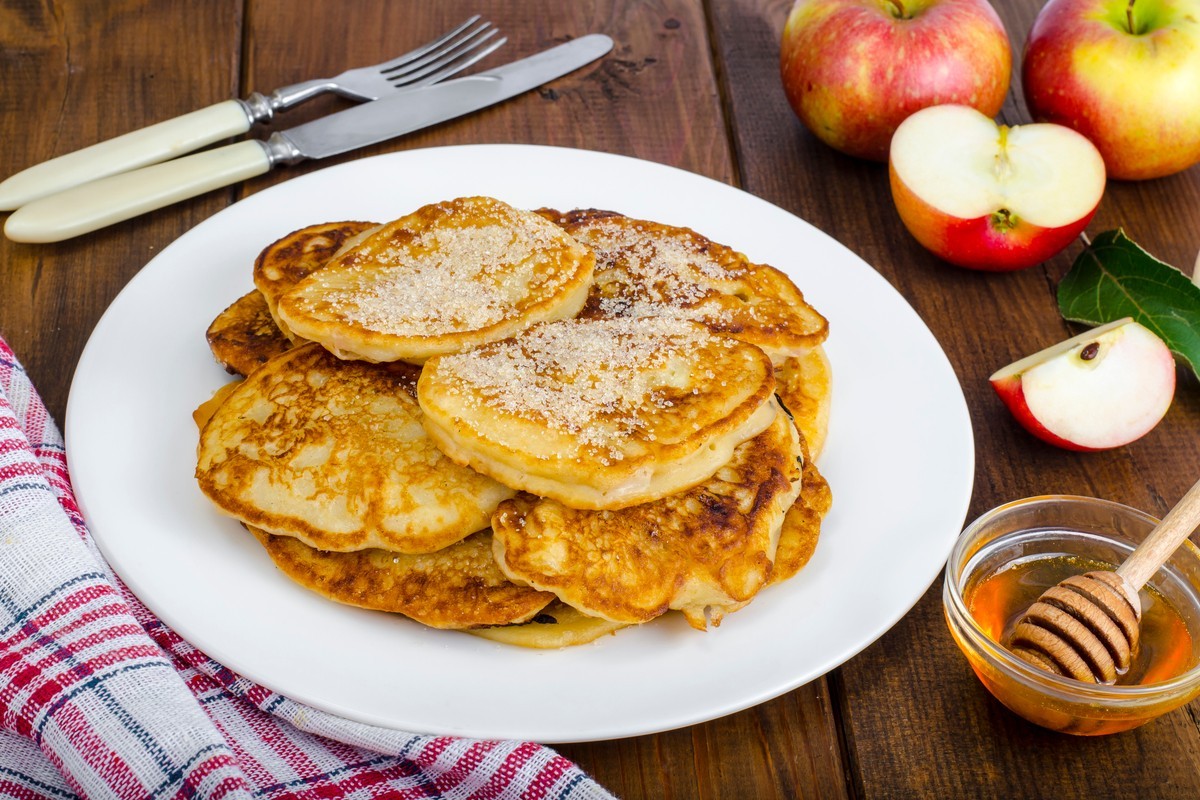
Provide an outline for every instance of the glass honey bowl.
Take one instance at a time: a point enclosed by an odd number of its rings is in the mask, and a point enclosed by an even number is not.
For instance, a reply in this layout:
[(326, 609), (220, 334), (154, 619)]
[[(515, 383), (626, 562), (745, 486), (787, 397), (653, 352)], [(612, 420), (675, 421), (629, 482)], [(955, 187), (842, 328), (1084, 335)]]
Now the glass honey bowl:
[(1078, 735), (1102, 735), (1133, 729), (1200, 696), (1200, 549), (1186, 541), (1142, 589), (1141, 639), (1129, 670), (1112, 685), (1089, 684), (1049, 673), (1024, 661), (999, 644), (1017, 620), (1044, 591), (1068, 576), (1098, 569), (1116, 569), (1159, 521), (1140, 511), (1111, 501), (1075, 496), (1039, 496), (1012, 502), (990, 510), (967, 527), (954, 545), (945, 570), (943, 605), (950, 632), (981, 682), (1000, 702), (1024, 719), (1051, 730)]

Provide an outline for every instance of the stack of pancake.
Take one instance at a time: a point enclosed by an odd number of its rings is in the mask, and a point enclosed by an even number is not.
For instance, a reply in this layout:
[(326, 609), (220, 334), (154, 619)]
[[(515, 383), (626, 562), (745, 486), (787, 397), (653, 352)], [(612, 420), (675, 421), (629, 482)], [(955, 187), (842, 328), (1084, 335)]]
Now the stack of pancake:
[(215, 319), (207, 335), (216, 359), (244, 379), (226, 386), (194, 413), (201, 430), (196, 474), (201, 490), (224, 512), (246, 524), (286, 576), (333, 600), (524, 646), (560, 648), (677, 610), (700, 630), (749, 603), (761, 588), (795, 575), (812, 554), (831, 493), (813, 463), (826, 435), (831, 375), (821, 346), (828, 326), (787, 277), (693, 231), (596, 211), (522, 211), (490, 198), (473, 197), (432, 204), (387, 224), (342, 221), (305, 227), (266, 247), (254, 265), (255, 288)]

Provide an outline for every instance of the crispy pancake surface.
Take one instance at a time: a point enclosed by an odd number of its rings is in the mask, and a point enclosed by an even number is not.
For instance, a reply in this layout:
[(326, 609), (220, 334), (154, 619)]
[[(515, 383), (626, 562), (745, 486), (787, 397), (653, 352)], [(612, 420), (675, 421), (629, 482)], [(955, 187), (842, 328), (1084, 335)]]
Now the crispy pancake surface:
[(222, 312), (207, 329), (206, 338), (215, 358), (232, 374), (248, 375), (271, 358), (291, 348), (292, 343), (279, 329), (271, 316), (266, 300), (260, 292), (255, 290), (238, 299)]
[(539, 211), (593, 250), (596, 256), (595, 281), (581, 316), (596, 318), (631, 317), (667, 317), (701, 322), (715, 332), (728, 334), (763, 348), (776, 363), (823, 342), (827, 335), (827, 322), (804, 298), (802, 293), (786, 275), (773, 267), (752, 263), (743, 254), (711, 240), (690, 229), (626, 217), (610, 211), (580, 210), (563, 213), (545, 209)]
[(202, 431), (204, 427), (216, 411), (236, 388), (243, 382), (239, 379), (223, 385), (216, 390), (209, 399), (202, 402), (192, 413), (193, 420), (198, 429)]
[(468, 631), (472, 635), (506, 644), (537, 649), (550, 649), (587, 644), (627, 626), (623, 624), (587, 615), (559, 601), (555, 601), (540, 611), (535, 617), (522, 623), (478, 628)]
[(296, 338), (279, 319), (277, 307), (279, 298), (312, 272), (322, 268), (342, 248), (355, 242), (366, 233), (379, 228), (379, 223), (360, 221), (341, 221), (314, 224), (291, 232), (264, 248), (255, 260), (253, 275), (255, 285), (265, 298), (271, 316), (285, 336), (291, 340)]
[(378, 547), (403, 553), (434, 552), (488, 526), (490, 514), (513, 491), (444, 457), (425, 434), (413, 392), (417, 369), (409, 365), (378, 365), (341, 361), (313, 342), (273, 358), (232, 389), (201, 430), (196, 476), (201, 489), (219, 508), (247, 524), (276, 534), (293, 536), (314, 547), (340, 552)]
[(775, 559), (768, 583), (775, 584), (795, 576), (807, 563), (815, 551), (820, 534), (823, 519), (831, 507), (832, 495), (828, 484), (820, 473), (805, 447), (802, 487), (800, 494), (788, 510), (783, 523)]
[(386, 225), (347, 248), (280, 298), (278, 314), (293, 334), (321, 343), (342, 358), (420, 363), (437, 354), (450, 353), (511, 336), (539, 322), (574, 317), (582, 307), (591, 284), (594, 262), (592, 252), (545, 218), (487, 197), (468, 197), (429, 205)]
[(493, 516), (495, 555), (502, 571), (513, 581), (556, 594), (565, 603), (586, 614), (622, 623), (643, 623), (672, 609), (682, 610), (691, 625), (701, 629), (751, 600), (770, 576), (783, 518), (801, 490), (801, 443), (789, 415), (777, 408), (771, 427), (736, 448), (731, 459), (708, 480), (688, 490), (660, 500), (615, 511), (585, 511), (523, 493), (501, 504)]
[(698, 484), (727, 462), (736, 446), (770, 426), (775, 416), (773, 367), (762, 350), (729, 337), (719, 336), (694, 323), (668, 319), (623, 319), (615, 320), (569, 320), (541, 325), (519, 336), (460, 353), (429, 360), (417, 385), (428, 435), (456, 462), (471, 466), (509, 486), (583, 509), (613, 509), (651, 501)]
[(276, 536), (250, 528), (280, 570), (297, 583), (332, 600), (357, 607), (399, 613), (430, 626), (445, 629), (464, 629), (482, 626), (517, 624), (532, 619), (554, 599), (553, 595), (513, 584), (499, 571), (492, 556), (491, 532), (484, 530), (437, 552), (423, 555), (407, 555), (376, 549), (345, 553), (327, 552), (315, 549), (293, 538)]
[(775, 367), (776, 391), (781, 401), (791, 414), (806, 443), (811, 459), (816, 460), (822, 451), (827, 434), (832, 397), (832, 377), (830, 364), (822, 346), (818, 345), (799, 356), (790, 357)]

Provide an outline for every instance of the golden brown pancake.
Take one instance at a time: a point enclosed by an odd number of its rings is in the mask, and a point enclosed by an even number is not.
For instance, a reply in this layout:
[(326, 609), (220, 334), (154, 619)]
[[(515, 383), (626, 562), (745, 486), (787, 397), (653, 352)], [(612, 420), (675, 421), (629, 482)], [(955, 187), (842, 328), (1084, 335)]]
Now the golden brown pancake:
[(581, 316), (589, 318), (639, 317), (666, 317), (700, 322), (715, 332), (730, 335), (765, 349), (775, 363), (820, 344), (827, 337), (827, 323), (785, 274), (771, 266), (752, 263), (745, 255), (687, 228), (634, 219), (607, 211), (579, 210), (563, 213), (543, 208), (539, 213), (554, 221), (596, 253), (595, 281)]
[(202, 430), (209, 420), (220, 406), (240, 384), (242, 380), (238, 380), (225, 384), (217, 389), (210, 398), (199, 405), (193, 412), (192, 416), (197, 428)]
[(818, 459), (823, 449), (828, 429), (829, 416), (832, 399), (832, 381), (831, 368), (822, 346), (818, 345), (799, 356), (790, 357), (775, 367), (776, 389), (778, 397), (791, 414), (806, 443), (812, 460)]
[(679, 494), (617, 511), (575, 510), (555, 501), (522, 494), (501, 504), (492, 518), (496, 561), (512, 581), (555, 593), (562, 601), (584, 613), (621, 623), (644, 623), (672, 609), (682, 610), (690, 625), (701, 630), (749, 602), (769, 578), (784, 517), (800, 491), (802, 450), (796, 429), (787, 414), (778, 410), (771, 427), (736, 448), (730, 461), (706, 481)]
[(316, 548), (340, 552), (379, 547), (403, 553), (434, 552), (488, 526), (492, 510), (513, 491), (444, 457), (425, 434), (413, 391), (418, 369), (409, 365), (378, 365), (341, 361), (313, 342), (276, 356), (232, 389), (201, 430), (196, 476), (201, 489), (220, 509), (247, 524), (275, 534), (293, 536)]
[(248, 375), (272, 357), (289, 349), (293, 344), (279, 329), (271, 315), (264, 297), (259, 291), (255, 290), (238, 299), (221, 313), (211, 324), (206, 333), (208, 344), (216, 359), (232, 374)]
[(420, 364), (433, 355), (456, 352), (513, 335), (539, 322), (574, 317), (582, 307), (592, 280), (593, 254), (554, 224), (533, 213), (519, 210), (492, 198), (469, 197), (429, 205), (384, 226), (343, 251), (279, 298), (278, 315), (293, 334), (318, 342), (341, 357), (380, 362), (403, 360)]
[(277, 308), (279, 297), (313, 272), (323, 267), (340, 250), (368, 231), (378, 228), (380, 223), (359, 221), (341, 221), (314, 224), (292, 232), (264, 248), (256, 259), (253, 271), (255, 285), (265, 298), (271, 316), (286, 338), (293, 341), (297, 338), (279, 320)]
[(616, 320), (574, 320), (543, 324), (519, 336), (460, 353), (431, 359), (422, 372), (417, 388), (427, 433), (451, 459), (489, 475), (506, 485), (583, 509), (621, 508), (663, 497), (702, 482), (728, 460), (737, 445), (768, 427), (775, 417), (774, 375), (771, 363), (760, 349), (729, 337), (714, 335), (700, 324), (668, 319), (620, 319)]
[(543, 609), (533, 618), (523, 623), (473, 629), (467, 632), (479, 637), (506, 644), (537, 649), (553, 649), (590, 643), (604, 636), (615, 632), (627, 625), (587, 615), (556, 600)]
[(805, 449), (802, 485), (801, 493), (787, 512), (783, 524), (774, 562), (768, 584), (775, 584), (794, 576), (806, 565), (814, 552), (818, 542), (823, 518), (832, 506), (832, 496), (829, 486)]
[(328, 552), (315, 549), (291, 537), (276, 536), (251, 528), (279, 569), (298, 584), (332, 600), (357, 607), (399, 613), (434, 628), (457, 629), (521, 623), (531, 619), (554, 599), (553, 595), (512, 584), (501, 574), (492, 557), (491, 532), (484, 530), (437, 552), (423, 555), (407, 555), (376, 549), (345, 553)]

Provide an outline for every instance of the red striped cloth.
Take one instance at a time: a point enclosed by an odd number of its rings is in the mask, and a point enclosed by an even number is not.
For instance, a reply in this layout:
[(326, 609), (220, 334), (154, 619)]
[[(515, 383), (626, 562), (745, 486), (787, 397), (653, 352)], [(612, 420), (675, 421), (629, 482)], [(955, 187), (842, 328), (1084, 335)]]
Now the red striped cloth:
[(303, 706), (236, 675), (196, 650), (153, 616), (111, 572), (92, 541), (72, 493), (61, 435), (7, 344), (0, 337), (0, 795), (14, 798), (137, 797), (235, 798), (518, 798), (529, 800), (608, 798), (612, 797), (574, 764), (548, 748), (534, 743), (434, 737), (362, 725)]

